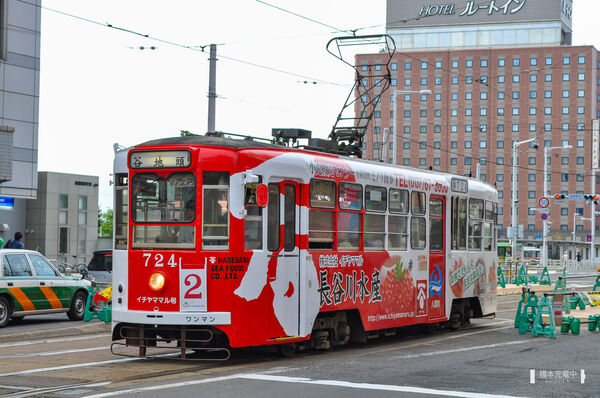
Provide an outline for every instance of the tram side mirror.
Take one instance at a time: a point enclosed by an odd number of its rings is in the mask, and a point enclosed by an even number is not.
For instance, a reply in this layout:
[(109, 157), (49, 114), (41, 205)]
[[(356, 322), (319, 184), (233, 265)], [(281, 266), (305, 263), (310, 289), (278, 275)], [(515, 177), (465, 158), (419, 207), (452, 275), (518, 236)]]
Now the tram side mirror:
[(256, 189), (256, 197), (257, 205), (263, 208), (267, 206), (269, 198), (269, 191), (267, 185), (263, 184), (259, 184)]

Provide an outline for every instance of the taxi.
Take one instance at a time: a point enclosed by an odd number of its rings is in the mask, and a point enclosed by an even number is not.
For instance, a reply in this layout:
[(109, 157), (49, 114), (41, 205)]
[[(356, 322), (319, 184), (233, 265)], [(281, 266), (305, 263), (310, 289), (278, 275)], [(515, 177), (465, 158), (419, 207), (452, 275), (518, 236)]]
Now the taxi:
[(91, 286), (91, 282), (80, 278), (63, 276), (45, 257), (36, 251), (19, 249), (0, 249), (0, 327), (6, 326), (10, 318), (15, 319), (21, 319), (25, 316), (65, 312), (70, 320), (83, 320), (87, 299)]

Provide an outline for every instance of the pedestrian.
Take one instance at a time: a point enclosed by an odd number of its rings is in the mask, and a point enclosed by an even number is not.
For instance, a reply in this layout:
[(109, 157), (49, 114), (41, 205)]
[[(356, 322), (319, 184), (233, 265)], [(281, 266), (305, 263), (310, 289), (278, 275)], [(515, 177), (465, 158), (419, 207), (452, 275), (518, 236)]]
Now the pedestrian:
[(578, 263), (580, 263), (581, 259), (581, 254), (582, 253), (578, 252), (576, 258)]
[(567, 264), (565, 263), (569, 260), (568, 253), (565, 249), (562, 259), (563, 259), (563, 263)]
[(14, 239), (9, 240), (4, 247), (5, 248), (20, 249), (24, 249), (24, 244), (22, 243), (23, 237), (22, 233), (17, 231), (14, 235)]

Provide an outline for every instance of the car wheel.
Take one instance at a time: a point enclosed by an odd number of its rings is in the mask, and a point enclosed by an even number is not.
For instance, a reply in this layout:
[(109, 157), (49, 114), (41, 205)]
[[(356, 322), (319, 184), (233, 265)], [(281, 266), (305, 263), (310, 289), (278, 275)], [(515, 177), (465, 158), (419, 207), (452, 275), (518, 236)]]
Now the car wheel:
[(10, 303), (7, 298), (3, 297), (0, 297), (0, 328), (5, 327), (8, 323), (9, 318), (12, 312), (11, 304)]
[(81, 291), (77, 291), (72, 300), (71, 306), (69, 311), (67, 314), (69, 319), (75, 321), (82, 320), (84, 316), (87, 299), (86, 294)]

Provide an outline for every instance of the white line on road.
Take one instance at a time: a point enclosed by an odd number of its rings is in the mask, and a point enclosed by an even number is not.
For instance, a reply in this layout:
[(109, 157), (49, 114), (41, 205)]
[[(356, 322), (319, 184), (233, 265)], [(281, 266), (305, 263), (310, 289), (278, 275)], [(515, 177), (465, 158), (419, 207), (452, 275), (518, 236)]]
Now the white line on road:
[(404, 359), (416, 358), (420, 357), (435, 356), (475, 350), (484, 349), (494, 348), (513, 345), (523, 344), (532, 342), (532, 340), (520, 340), (518, 341), (512, 341), (501, 343), (492, 344), (480, 346), (469, 347), (446, 350), (416, 354), (400, 355), (401, 356), (390, 357), (391, 360)]
[(138, 388), (126, 390), (115, 391), (88, 396), (84, 398), (101, 398), (115, 396), (120, 396), (125, 394), (129, 394), (150, 391), (182, 387), (194, 385), (203, 384), (214, 382), (232, 380), (244, 375), (240, 374), (234, 374), (234, 375), (198, 380), (168, 384), (146, 387)]
[(516, 398), (513, 396), (489, 394), (444, 390), (416, 387), (363, 383), (357, 383), (344, 381), (330, 380), (317, 380), (305, 378), (254, 374), (239, 375), (239, 378), (254, 380), (307, 384), (351, 388), (366, 390), (371, 390), (388, 391), (447, 396), (455, 397), (476, 398)]
[(21, 375), (45, 372), (58, 370), (73, 369), (94, 366), (109, 364), (127, 362), (141, 360), (145, 360), (148, 358), (139, 358), (124, 358), (120, 359), (103, 361), (95, 362), (91, 362), (75, 364), (54, 367), (30, 369), (21, 371), (0, 374), (0, 377), (4, 377)]
[(85, 348), (56, 351), (36, 352), (19, 354), (1, 355), (0, 359), (9, 359), (22, 358), (42, 356), (48, 356), (75, 353), (92, 351), (103, 350), (109, 350), (111, 346), (99, 346), (97, 347), (91, 347)]
[(0, 348), (8, 347), (29, 345), (38, 344), (53, 343), (69, 341), (69, 342), (74, 341), (94, 339), (105, 337), (109, 337), (111, 334), (100, 334), (98, 335), (87, 336), (73, 337), (62, 338), (39, 340), (33, 340), (16, 342), (10, 343), (0, 344)]

